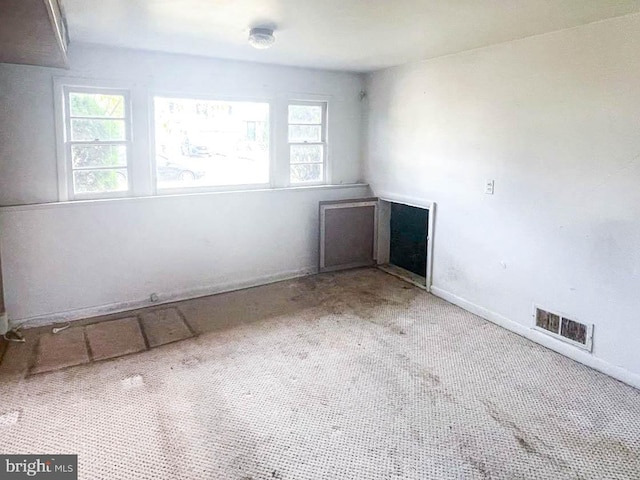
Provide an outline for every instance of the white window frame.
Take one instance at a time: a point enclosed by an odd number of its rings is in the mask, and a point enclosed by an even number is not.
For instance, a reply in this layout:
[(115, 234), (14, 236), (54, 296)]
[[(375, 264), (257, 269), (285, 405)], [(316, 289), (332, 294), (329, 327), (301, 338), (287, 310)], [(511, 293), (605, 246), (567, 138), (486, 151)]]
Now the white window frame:
[[(274, 187), (274, 160), (275, 156), (274, 133), (274, 113), (275, 101), (271, 98), (249, 96), (227, 95), (212, 95), (183, 92), (151, 91), (148, 96), (150, 128), (149, 132), (150, 140), (149, 150), (151, 159), (151, 176), (153, 195), (165, 195), (199, 193), (269, 189)], [(163, 98), (220, 102), (238, 102), (267, 104), (269, 108), (269, 164), (268, 168), (269, 176), (267, 183), (253, 184), (241, 184), (189, 187), (159, 188), (157, 180), (157, 167), (156, 163), (157, 157), (156, 147), (155, 122), (156, 115), (155, 108), (155, 98)]]
[[(328, 137), (327, 126), (328, 108), (329, 102), (317, 100), (289, 100), (287, 107), (287, 116), (286, 121), (287, 133), (287, 138), (288, 178), (288, 185), (295, 187), (299, 187), (319, 185), (324, 185), (328, 183), (329, 176), (328, 153)], [(301, 182), (295, 183), (291, 182), (291, 145), (321, 145), (323, 153), (322, 164), (322, 177), (320, 181), (306, 182)], [(289, 119), (288, 114), (290, 106), (312, 106), (321, 107), (322, 116), (320, 125), (321, 127), (321, 135), (320, 142), (291, 142), (289, 139), (289, 127), (292, 125), (319, 125), (317, 124), (301, 124), (289, 123)]]
[[(133, 139), (131, 93), (129, 89), (121, 85), (116, 85), (109, 81), (101, 82), (91, 80), (79, 79), (55, 78), (54, 82), (56, 121), (56, 131), (58, 170), (58, 185), (59, 197), (61, 201), (74, 200), (85, 200), (119, 198), (126, 198), (132, 196), (134, 183), (133, 172)], [(99, 142), (108, 145), (124, 145), (126, 149), (127, 191), (84, 193), (75, 193), (73, 180), (72, 145), (96, 144), (97, 142), (71, 141), (71, 120), (69, 104), (69, 93), (83, 93), (113, 95), (122, 95), (125, 100), (125, 141), (109, 141)]]
[[(331, 95), (297, 92), (269, 93), (255, 90), (241, 95), (235, 92), (218, 91), (213, 93), (199, 88), (188, 88), (155, 89), (147, 84), (118, 79), (65, 76), (54, 76), (53, 81), (58, 189), (59, 202), (72, 201), (91, 201), (95, 199), (125, 199), (135, 197), (143, 197), (224, 192), (235, 192), (270, 189), (315, 187), (332, 185), (332, 157), (329, 133)], [(158, 189), (156, 176), (155, 115), (154, 101), (156, 97), (210, 101), (249, 102), (269, 104), (269, 182), (262, 184), (244, 184), (170, 188)], [(66, 94), (70, 91), (85, 91), (93, 93), (122, 94), (126, 99), (126, 123), (128, 191), (76, 194), (73, 190), (73, 169), (71, 164), (70, 149), (66, 140), (70, 131), (70, 120), (66, 114), (68, 103)], [(316, 182), (290, 183), (290, 144), (288, 136), (288, 105), (315, 105), (323, 107), (322, 136), (323, 154), (323, 178)]]

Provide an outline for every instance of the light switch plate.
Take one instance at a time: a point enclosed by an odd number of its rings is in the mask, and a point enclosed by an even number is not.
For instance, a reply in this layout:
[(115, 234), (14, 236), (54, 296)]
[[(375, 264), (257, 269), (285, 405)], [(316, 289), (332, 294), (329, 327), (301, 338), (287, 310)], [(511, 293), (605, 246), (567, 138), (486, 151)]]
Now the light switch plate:
[(493, 195), (494, 193), (494, 180), (490, 179), (485, 181), (485, 189), (484, 193), (486, 194)]

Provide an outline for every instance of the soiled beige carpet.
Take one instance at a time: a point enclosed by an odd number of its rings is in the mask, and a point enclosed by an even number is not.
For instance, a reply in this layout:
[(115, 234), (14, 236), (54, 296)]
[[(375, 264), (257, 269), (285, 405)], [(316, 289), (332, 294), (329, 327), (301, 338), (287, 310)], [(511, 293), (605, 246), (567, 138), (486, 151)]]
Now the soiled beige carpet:
[[(36, 352), (38, 330), (27, 331), (29, 343), (10, 346), (0, 367), (0, 436), (2, 453), (66, 453), (79, 455), (79, 478), (88, 480), (177, 479), (512, 479), (640, 479), (640, 392), (489, 323), (380, 271), (366, 269), (318, 276), (174, 304), (196, 337), (114, 359), (99, 361), (47, 373), (27, 374)], [(129, 317), (146, 313), (131, 312), (120, 316)]]

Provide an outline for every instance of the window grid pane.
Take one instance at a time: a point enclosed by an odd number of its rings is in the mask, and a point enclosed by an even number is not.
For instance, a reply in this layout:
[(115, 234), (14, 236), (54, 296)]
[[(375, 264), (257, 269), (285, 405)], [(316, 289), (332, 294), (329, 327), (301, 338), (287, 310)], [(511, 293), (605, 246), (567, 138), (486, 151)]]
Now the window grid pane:
[(289, 142), (291, 143), (320, 142), (322, 139), (322, 125), (289, 125)]
[(297, 105), (293, 104), (289, 105), (288, 124), (322, 124), (322, 106), (316, 105)]
[(126, 126), (124, 120), (100, 119), (75, 119), (71, 118), (71, 141), (93, 141), (97, 142), (104, 141), (122, 141), (126, 139)]
[(100, 144), (84, 145), (80, 144), (72, 144), (71, 148), (72, 162), (73, 169), (92, 167), (118, 166), (123, 167), (127, 167), (127, 150), (126, 145)]
[(289, 178), (290, 184), (319, 183), (324, 182), (325, 164), (325, 104), (295, 104), (289, 104), (288, 111), (288, 129), (290, 174)]
[(290, 144), (290, 164), (324, 163), (324, 144)]
[(128, 172), (126, 168), (120, 169), (95, 169), (75, 170), (73, 173), (73, 186), (75, 194), (107, 193), (116, 192), (124, 192), (128, 190)]
[(125, 119), (125, 97), (121, 95), (95, 93), (75, 92), (69, 92), (69, 113), (71, 118), (116, 118)]
[(300, 183), (314, 183), (323, 181), (323, 172), (324, 168), (322, 163), (317, 163), (315, 164), (295, 164), (290, 166), (291, 183), (295, 184)]
[(128, 124), (125, 94), (79, 91), (67, 91), (68, 112), (67, 117), (68, 139), (67, 164), (70, 169), (71, 189), (74, 195), (91, 196), (100, 196), (106, 194), (124, 194), (129, 191), (128, 148)]

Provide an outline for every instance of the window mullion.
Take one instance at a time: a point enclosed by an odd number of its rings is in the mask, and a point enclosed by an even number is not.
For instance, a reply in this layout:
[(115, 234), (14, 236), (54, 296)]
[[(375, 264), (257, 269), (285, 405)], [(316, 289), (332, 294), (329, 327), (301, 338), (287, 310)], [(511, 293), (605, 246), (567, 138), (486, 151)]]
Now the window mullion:
[(80, 171), (101, 170), (122, 170), (127, 169), (127, 165), (111, 165), (109, 166), (95, 166), (79, 167), (75, 167), (74, 166), (73, 171)]
[(70, 120), (107, 120), (122, 121), (126, 121), (126, 117), (113, 117), (87, 116), (69, 115)]
[(119, 140), (89, 141), (70, 140), (67, 142), (73, 146), (77, 145), (82, 146), (104, 146), (115, 145), (113, 146), (120, 145), (128, 145), (132, 143), (127, 140)]

